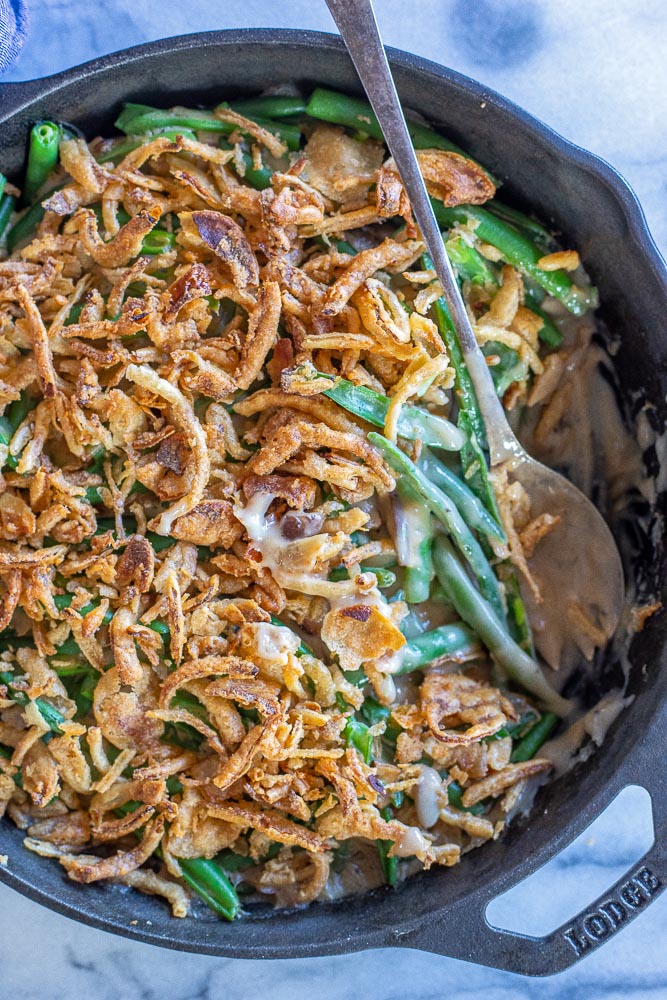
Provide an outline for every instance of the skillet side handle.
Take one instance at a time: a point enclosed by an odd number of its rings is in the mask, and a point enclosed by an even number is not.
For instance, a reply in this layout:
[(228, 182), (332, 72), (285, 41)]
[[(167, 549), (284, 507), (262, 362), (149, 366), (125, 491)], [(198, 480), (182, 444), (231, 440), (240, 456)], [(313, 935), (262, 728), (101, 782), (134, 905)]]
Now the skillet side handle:
[[(391, 943), (475, 962), (501, 970), (532, 976), (549, 976), (567, 969), (605, 942), (646, 908), (667, 886), (667, 797), (663, 781), (658, 779), (653, 790), (652, 799), (655, 839), (649, 851), (606, 892), (568, 921), (549, 934), (538, 938), (496, 928), (489, 923), (484, 914), (491, 898), (464, 900), (447, 911), (443, 917), (429, 922), (427, 927), (413, 935), (409, 934)], [(654, 783), (645, 774), (643, 780), (632, 783), (645, 785)]]

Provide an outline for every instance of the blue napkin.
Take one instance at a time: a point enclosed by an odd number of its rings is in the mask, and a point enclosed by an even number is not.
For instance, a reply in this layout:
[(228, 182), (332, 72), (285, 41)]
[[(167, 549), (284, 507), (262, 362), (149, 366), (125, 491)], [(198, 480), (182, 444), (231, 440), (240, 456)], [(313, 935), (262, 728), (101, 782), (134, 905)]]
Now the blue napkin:
[(0, 74), (9, 67), (18, 54), (25, 40), (28, 29), (28, 15), (27, 4), (22, 0), (0, 0)]

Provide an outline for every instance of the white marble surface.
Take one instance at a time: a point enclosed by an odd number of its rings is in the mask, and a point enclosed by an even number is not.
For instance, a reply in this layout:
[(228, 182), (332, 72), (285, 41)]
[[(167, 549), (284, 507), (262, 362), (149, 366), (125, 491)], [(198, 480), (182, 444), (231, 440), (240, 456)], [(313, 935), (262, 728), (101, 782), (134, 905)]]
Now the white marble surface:
[[(0, 886), (0, 1000), (58, 1000), (80, 996), (107, 1000), (233, 1000), (260, 995), (276, 1000), (372, 998), (426, 1000), (455, 995), (460, 1000), (534, 998), (592, 1000), (667, 999), (667, 894), (574, 969), (547, 980), (532, 980), (426, 954), (392, 951), (288, 962), (243, 962), (177, 954), (130, 942), (77, 924), (41, 908)], [(667, 5), (661, 0), (423, 0), (375, 0), (387, 42), (449, 65), (496, 88), (579, 144), (605, 157), (627, 177), (640, 197), (659, 247), (666, 251), (665, 166), (667, 159)], [(195, 4), (148, 0), (31, 0), (33, 19), (30, 39), (17, 63), (3, 80), (19, 80), (45, 75), (124, 46), (174, 34), (225, 27), (276, 26), (331, 30), (331, 21), (318, 0), (292, 0), (279, 4), (258, 0), (200, 0)], [(651, 841), (651, 823), (644, 794), (628, 789), (625, 797), (562, 855), (497, 906), (494, 917), (527, 932), (545, 933), (615, 881)]]

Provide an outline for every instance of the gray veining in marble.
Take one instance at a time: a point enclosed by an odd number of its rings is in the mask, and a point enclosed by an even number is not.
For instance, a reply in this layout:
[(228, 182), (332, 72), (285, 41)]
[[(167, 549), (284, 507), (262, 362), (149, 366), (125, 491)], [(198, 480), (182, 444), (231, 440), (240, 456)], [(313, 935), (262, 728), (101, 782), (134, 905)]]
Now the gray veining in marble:
[[(0, 886), (0, 1000), (58, 1000), (80, 996), (98, 1000), (235, 1000), (264, 995), (276, 1000), (375, 998), (386, 1000), (437, 1000), (448, 995), (467, 1000), (482, 996), (487, 1000), (640, 1000), (667, 1000), (667, 894), (574, 969), (548, 980), (536, 981), (422, 953), (387, 951), (320, 959), (264, 963), (213, 959), (162, 951), (84, 927), (48, 911)], [(623, 173), (638, 193), (659, 246), (667, 250), (667, 220), (665, 213), (667, 145), (667, 6), (663, 0), (425, 0), (375, 0), (387, 42), (449, 65), (494, 87), (580, 145), (603, 156)], [(31, 0), (32, 31), (22, 55), (3, 80), (19, 80), (45, 75), (124, 46), (179, 33), (225, 27), (276, 26), (333, 30), (329, 16), (317, 0), (290, 0), (279, 5), (262, 0), (203, 0), (190, 4), (144, 0)], [(527, 932), (544, 933), (615, 881), (651, 841), (650, 815), (643, 793), (633, 788), (565, 853), (495, 906), (494, 919)]]

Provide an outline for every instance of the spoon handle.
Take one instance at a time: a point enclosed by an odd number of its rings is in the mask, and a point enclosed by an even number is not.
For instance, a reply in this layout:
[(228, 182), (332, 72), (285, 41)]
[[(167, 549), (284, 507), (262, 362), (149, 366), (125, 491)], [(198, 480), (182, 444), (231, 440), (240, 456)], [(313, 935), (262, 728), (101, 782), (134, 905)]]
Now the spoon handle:
[(408, 131), (379, 32), (371, 0), (325, 0), (350, 55), (381, 128), (408, 194), (414, 214), (429, 252), (457, 331), (465, 361), (471, 376), (486, 429), (492, 466), (511, 456), (519, 456), (521, 448), (508, 424), (485, 359), (477, 343), (428, 195)]

